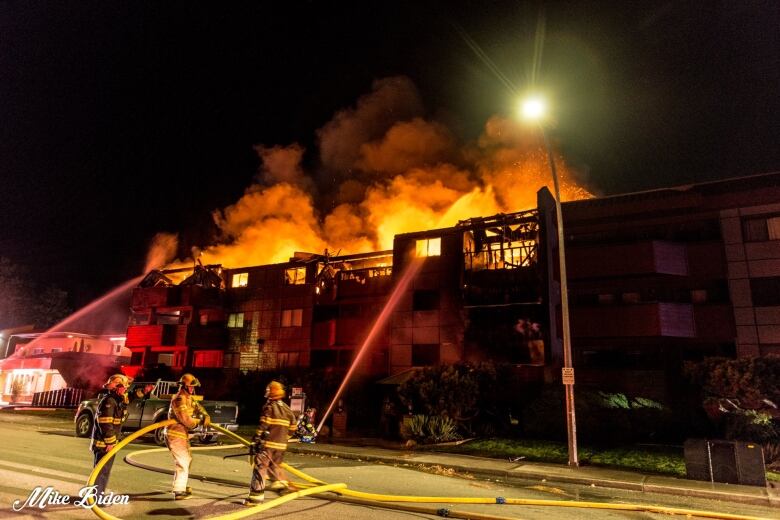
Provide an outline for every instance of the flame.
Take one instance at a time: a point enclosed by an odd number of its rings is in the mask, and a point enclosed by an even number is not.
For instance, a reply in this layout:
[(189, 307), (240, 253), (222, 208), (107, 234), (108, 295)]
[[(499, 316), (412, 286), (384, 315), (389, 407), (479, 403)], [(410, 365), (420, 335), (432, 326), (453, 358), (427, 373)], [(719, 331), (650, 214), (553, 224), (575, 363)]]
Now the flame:
[[(316, 172), (307, 173), (303, 166), (304, 149), (300, 145), (255, 147), (262, 163), (257, 180), (236, 203), (212, 215), (222, 235), (218, 243), (202, 249), (202, 263), (236, 267), (286, 262), (295, 251), (322, 252), (327, 249), (348, 254), (390, 249), (396, 234), (451, 226), (466, 218), (535, 208), (537, 191), (543, 186), (553, 189), (547, 154), (540, 135), (516, 122), (496, 116), (488, 120), (481, 136), (473, 143), (461, 144), (443, 124), (423, 119), (419, 97), (413, 84), (406, 78), (391, 78), (375, 82), (373, 91), (359, 99), (355, 107), (342, 110), (317, 133), (320, 163)], [(574, 173), (560, 154), (555, 157), (563, 201), (591, 198), (592, 194), (576, 182)], [(170, 236), (162, 235), (156, 245), (176, 246)], [(191, 262), (180, 262), (170, 267), (191, 266)], [(320, 210), (328, 201), (332, 201), (327, 211)], [(314, 179), (329, 179), (327, 184)]]

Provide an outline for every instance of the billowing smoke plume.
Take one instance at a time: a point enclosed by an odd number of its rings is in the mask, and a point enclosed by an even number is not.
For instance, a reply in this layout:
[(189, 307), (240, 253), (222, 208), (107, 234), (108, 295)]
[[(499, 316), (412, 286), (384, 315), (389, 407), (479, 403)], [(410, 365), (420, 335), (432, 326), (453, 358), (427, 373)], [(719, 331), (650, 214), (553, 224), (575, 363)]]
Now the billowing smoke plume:
[[(509, 120), (494, 116), (486, 123), (484, 132), (475, 143), (461, 143), (443, 124), (424, 119), (419, 95), (409, 78), (397, 77), (375, 81), (372, 92), (361, 97), (355, 106), (338, 112), (317, 134), (320, 164), (316, 171), (306, 172), (301, 164), (305, 151), (300, 145), (255, 147), (262, 163), (257, 180), (236, 203), (212, 215), (222, 235), (220, 243), (203, 249), (202, 263), (235, 267), (287, 261), (295, 251), (322, 253), (326, 248), (346, 254), (391, 248), (394, 234), (451, 226), (463, 219), (536, 207), (536, 193), (543, 185), (552, 189), (548, 159), (538, 135)], [(563, 201), (592, 196), (576, 184), (563, 159), (556, 156)], [(318, 202), (327, 198), (329, 210), (318, 213)]]
[(176, 255), (178, 243), (178, 238), (175, 234), (160, 232), (153, 237), (147, 256), (144, 272), (163, 267), (174, 259)]

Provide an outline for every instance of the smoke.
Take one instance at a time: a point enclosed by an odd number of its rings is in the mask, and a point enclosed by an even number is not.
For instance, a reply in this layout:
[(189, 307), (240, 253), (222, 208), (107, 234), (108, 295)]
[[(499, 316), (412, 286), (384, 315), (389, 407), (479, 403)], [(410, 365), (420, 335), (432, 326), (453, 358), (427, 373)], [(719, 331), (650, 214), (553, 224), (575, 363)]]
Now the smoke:
[(360, 157), (361, 146), (380, 138), (397, 122), (411, 119), (423, 114), (423, 106), (415, 86), (407, 77), (393, 77), (374, 81), (372, 92), (359, 98), (355, 108), (347, 108), (336, 113), (332, 120), (317, 132), (321, 162), (326, 172), (344, 177), (350, 173)]
[[(320, 164), (311, 172), (302, 167), (305, 151), (299, 144), (254, 147), (262, 163), (256, 181), (236, 203), (212, 214), (220, 233), (219, 242), (203, 249), (202, 262), (237, 267), (287, 261), (297, 251), (321, 253), (327, 248), (345, 254), (390, 249), (396, 234), (451, 226), (464, 219), (532, 208), (536, 206), (536, 192), (543, 186), (553, 189), (546, 150), (538, 133), (506, 118), (494, 117), (487, 121), (483, 133), (475, 142), (463, 143), (442, 123), (425, 119), (419, 95), (409, 78), (397, 77), (375, 81), (371, 92), (359, 98), (355, 106), (341, 110), (317, 132)], [(592, 197), (586, 189), (578, 185), (563, 157), (556, 157), (563, 201)], [(175, 248), (175, 237), (168, 235), (154, 241), (159, 250), (166, 244)], [(315, 184), (315, 178), (327, 178), (330, 185)], [(332, 207), (322, 212), (323, 200), (333, 202)]]
[(147, 255), (144, 273), (148, 272), (154, 269), (158, 269), (164, 266), (170, 262), (175, 258), (178, 245), (178, 236), (175, 234), (160, 232), (154, 236)]

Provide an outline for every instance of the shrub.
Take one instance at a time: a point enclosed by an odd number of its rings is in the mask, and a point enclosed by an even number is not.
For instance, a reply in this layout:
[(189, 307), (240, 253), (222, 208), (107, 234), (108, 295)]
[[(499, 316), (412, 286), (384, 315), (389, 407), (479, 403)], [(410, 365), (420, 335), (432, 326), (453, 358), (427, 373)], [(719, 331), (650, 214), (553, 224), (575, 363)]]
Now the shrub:
[(414, 411), (430, 416), (447, 416), (463, 431), (470, 433), (488, 428), (493, 431), (508, 426), (511, 408), (510, 404), (516, 400), (518, 393), (514, 391), (511, 372), (507, 365), (487, 363), (476, 364), (463, 363), (452, 365), (442, 365), (423, 369), (398, 388), (398, 397), (405, 407), (411, 406)]
[(423, 440), (426, 435), (426, 425), (428, 420), (428, 416), (419, 414), (412, 417), (408, 424), (408, 428), (407, 430), (410, 437), (416, 440)]
[(442, 416), (433, 416), (428, 418), (428, 421), (426, 425), (427, 436), (425, 440), (436, 443), (452, 441), (460, 439), (461, 437), (457, 432), (457, 424), (450, 417)]
[[(679, 435), (679, 426), (670, 409), (658, 402), (642, 397), (631, 397), (621, 393), (610, 393), (589, 389), (576, 389), (575, 401), (578, 437), (583, 441), (596, 443), (619, 444), (628, 441), (651, 441), (668, 440)], [(566, 422), (563, 389), (559, 387), (547, 387), (542, 390), (537, 398), (529, 404), (524, 413), (527, 420), (523, 426), (526, 436), (539, 439), (564, 440), (566, 435)]]
[(776, 471), (780, 470), (780, 442), (768, 442), (763, 444), (763, 450), (765, 463), (767, 468)]
[(451, 418), (444, 416), (430, 416), (419, 414), (412, 417), (408, 424), (408, 431), (409, 437), (419, 442), (434, 443), (446, 442), (462, 438), (457, 432), (457, 424)]
[(715, 434), (727, 438), (761, 443), (780, 440), (780, 428), (772, 418), (777, 415), (777, 403), (780, 403), (780, 356), (768, 356), (735, 359), (708, 358), (698, 363), (687, 363), (684, 370), (690, 381), (698, 387), (700, 394), (700, 402), (718, 431)]

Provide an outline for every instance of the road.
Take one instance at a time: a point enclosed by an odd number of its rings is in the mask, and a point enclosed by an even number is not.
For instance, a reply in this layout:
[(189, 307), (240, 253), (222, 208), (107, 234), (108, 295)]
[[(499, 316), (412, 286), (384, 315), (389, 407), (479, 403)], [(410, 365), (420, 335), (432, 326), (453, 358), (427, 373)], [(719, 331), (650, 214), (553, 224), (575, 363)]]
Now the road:
[[(562, 486), (536, 482), (504, 482), (480, 480), (466, 475), (452, 475), (434, 468), (426, 472), (408, 468), (327, 457), (288, 454), (288, 463), (328, 482), (345, 482), (351, 489), (388, 494), (485, 497), (505, 497), (651, 504), (758, 516), (768, 518), (780, 518), (777, 511), (764, 507), (572, 485)], [(11, 507), (15, 500), (24, 501), (36, 486), (51, 486), (60, 493), (76, 497), (92, 469), (88, 440), (74, 437), (71, 418), (65, 414), (24, 414), (0, 411), (0, 518), (17, 518), (86, 519), (97, 518), (90, 510), (77, 508), (72, 505), (49, 505), (45, 509), (27, 508), (16, 514)], [(161, 520), (211, 517), (245, 509), (240, 504), (247, 491), (250, 469), (244, 458), (222, 459), (225, 454), (238, 453), (237, 449), (216, 449), (196, 452), (191, 473), (224, 480), (220, 483), (190, 479), (195, 498), (174, 503), (170, 493), (171, 475), (133, 467), (120, 459), (115, 463), (108, 489), (129, 496), (129, 504), (108, 506), (106, 511), (120, 518), (152, 517)], [(295, 500), (256, 517), (308, 519), (334, 518), (345, 519), (384, 519), (437, 518), (433, 516), (337, 502), (308, 497)], [(663, 514), (533, 506), (436, 504), (416, 504), (425, 507), (477, 512), (509, 518), (554, 520), (561, 519), (623, 519), (670, 518)], [(166, 450), (133, 455), (138, 462), (166, 469), (172, 469), (172, 460)], [(156, 448), (151, 442), (136, 442), (124, 449), (121, 455)], [(277, 496), (269, 491), (267, 499)]]

